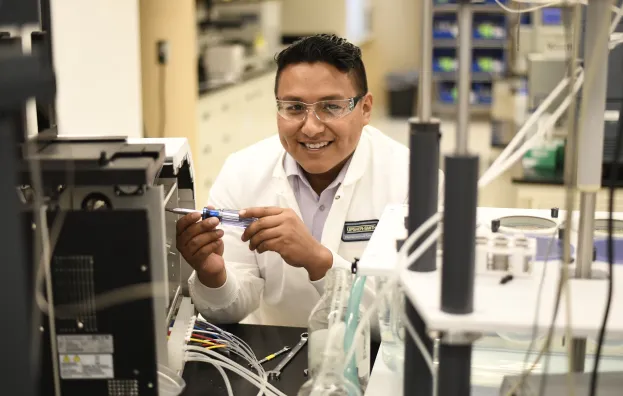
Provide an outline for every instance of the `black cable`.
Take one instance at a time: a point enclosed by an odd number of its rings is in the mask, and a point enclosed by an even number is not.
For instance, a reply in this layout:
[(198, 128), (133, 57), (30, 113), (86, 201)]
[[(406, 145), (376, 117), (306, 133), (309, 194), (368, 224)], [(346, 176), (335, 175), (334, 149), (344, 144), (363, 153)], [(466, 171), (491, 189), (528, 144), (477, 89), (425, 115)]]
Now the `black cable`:
[(590, 384), (590, 396), (596, 395), (597, 384), (598, 380), (598, 369), (605, 337), (607, 323), (611, 307), (613, 288), (614, 245), (613, 232), (614, 234), (614, 226), (613, 217), (615, 196), (615, 185), (618, 178), (618, 160), (620, 156), (623, 137), (623, 106), (622, 104), (619, 114), (615, 147), (614, 157), (612, 161), (609, 185), (609, 199), (608, 240), (607, 246), (608, 256), (608, 288), (606, 305), (604, 315), (599, 334)]

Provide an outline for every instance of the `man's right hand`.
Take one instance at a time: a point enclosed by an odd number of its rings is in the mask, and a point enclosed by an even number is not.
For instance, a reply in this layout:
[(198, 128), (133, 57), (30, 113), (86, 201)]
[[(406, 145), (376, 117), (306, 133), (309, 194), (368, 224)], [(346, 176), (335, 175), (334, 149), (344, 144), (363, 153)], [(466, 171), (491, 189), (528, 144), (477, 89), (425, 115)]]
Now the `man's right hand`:
[(176, 246), (178, 250), (186, 260), (194, 269), (200, 282), (208, 287), (215, 288), (221, 287), (225, 282), (227, 277), (226, 273), (224, 260), (222, 256), (224, 251), (224, 244), (222, 240), (223, 230), (216, 229), (219, 223), (218, 218), (209, 218), (201, 221), (201, 213), (191, 213), (178, 220), (176, 227)]

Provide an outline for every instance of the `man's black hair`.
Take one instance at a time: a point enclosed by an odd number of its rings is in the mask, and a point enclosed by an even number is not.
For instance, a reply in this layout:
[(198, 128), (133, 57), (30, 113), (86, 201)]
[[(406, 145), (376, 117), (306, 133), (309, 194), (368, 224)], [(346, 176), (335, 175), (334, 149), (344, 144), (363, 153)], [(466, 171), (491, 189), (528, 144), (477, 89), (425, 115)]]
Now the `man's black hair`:
[(365, 68), (361, 56), (361, 52), (360, 48), (344, 39), (332, 34), (319, 34), (300, 39), (276, 55), (275, 60), (277, 64), (277, 70), (275, 84), (275, 95), (277, 95), (278, 84), (281, 72), (287, 67), (294, 64), (323, 62), (333, 66), (342, 72), (347, 73), (351, 76), (358, 95), (365, 95), (368, 91), (367, 79)]

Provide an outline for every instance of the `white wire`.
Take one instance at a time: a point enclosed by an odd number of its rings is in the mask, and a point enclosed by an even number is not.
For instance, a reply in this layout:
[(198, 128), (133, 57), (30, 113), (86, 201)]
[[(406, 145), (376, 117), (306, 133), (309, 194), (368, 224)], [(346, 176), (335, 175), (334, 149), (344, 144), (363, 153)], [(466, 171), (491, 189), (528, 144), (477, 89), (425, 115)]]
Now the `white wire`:
[[(523, 140), (527, 134), (538, 121), (541, 116), (548, 110), (552, 103), (556, 100), (569, 84), (570, 79), (567, 77), (562, 79), (556, 87), (550, 93), (546, 98), (530, 116), (499, 156), (494, 161), (487, 171), (483, 174), (482, 178), (486, 177), (488, 172), (492, 171), (495, 167), (504, 161), (515, 149)], [(577, 68), (577, 73), (581, 72), (582, 68)]]
[(268, 378), (266, 376), (260, 377), (260, 376), (241, 366), (237, 363), (227, 357), (208, 349), (199, 347), (187, 346), (185, 349), (188, 351), (193, 351), (203, 353), (222, 361), (225, 362), (249, 376), (264, 384), (267, 388), (267, 390), (279, 396), (285, 396), (284, 394), (268, 382)]
[[(406, 257), (407, 253), (412, 247), (413, 244), (426, 232), (434, 225), (435, 225), (441, 220), (443, 216), (443, 212), (437, 212), (429, 218), (408, 237), (403, 244), (401, 248), (398, 252), (398, 262), (400, 262), (400, 259)], [(399, 273), (403, 268), (398, 268)]]
[[(538, 2), (527, 0), (512, 0), (513, 2), (521, 4), (525, 4), (534, 5), (533, 9), (521, 9), (517, 10), (506, 7), (500, 0), (496, 0), (496, 2), (501, 7), (507, 11), (513, 13), (523, 13), (535, 11), (543, 8), (552, 7), (564, 4), (572, 5), (572, 3), (559, 0), (560, 1), (555, 1), (545, 4), (539, 4)], [(611, 10), (616, 13), (619, 12), (620, 8), (613, 5)], [(588, 0), (578, 0), (579, 3), (583, 5), (588, 5)]]
[[(542, 114), (560, 94), (569, 82), (569, 78), (564, 78), (530, 117), (503, 151), (484, 174), (481, 178), (481, 180), (487, 180), (498, 165), (509, 157), (518, 144), (522, 141), (527, 133)], [(616, 29), (617, 26), (623, 16), (623, 9), (618, 7), (613, 7), (616, 14), (610, 26), (610, 34), (612, 35)], [(609, 46), (611, 50), (623, 42), (623, 40), (618, 38), (610, 42)], [(528, 3), (520, 0), (515, 0), (515, 1)], [(490, 183), (490, 181), (485, 184), (485, 185)], [(515, 157), (517, 161), (519, 158)]]
[[(507, 12), (519, 14), (532, 12), (540, 9), (555, 6), (562, 2), (560, 1), (555, 1), (550, 3), (538, 5), (531, 8), (519, 9), (514, 9), (510, 8), (505, 5), (499, 0), (495, 0), (497, 4)], [(523, 3), (525, 2), (518, 1), (518, 3)]]
[(406, 329), (409, 333), (416, 344), (420, 352), (424, 358), (429, 369), (434, 378), (436, 378), (436, 370), (434, 364), (433, 359), (424, 345), (421, 339), (411, 324), (405, 313), (403, 311), (403, 323)]
[[(547, 121), (545, 125), (533, 136), (508, 158), (507, 158), (503, 164), (499, 164), (492, 172), (488, 172), (479, 179), (478, 187), (482, 189), (502, 174), (516, 162), (521, 159), (526, 152), (540, 141), (542, 136), (551, 130), (562, 116), (571, 103), (571, 96), (567, 96), (565, 99)], [(573, 90), (574, 94), (578, 92), (583, 82), (584, 73), (582, 72), (577, 79)]]
[[(350, 362), (354, 355), (358, 344), (362, 336), (364, 327), (367, 326), (370, 321), (372, 316), (385, 296), (391, 293), (394, 289), (398, 282), (401, 271), (399, 270), (391, 277), (377, 294), (373, 302), (366, 310), (362, 316), (354, 334), (353, 342), (348, 352), (347, 351), (345, 362)], [(438, 238), (440, 231), (436, 229), (408, 258), (408, 260), (417, 260)], [(420, 234), (426, 231), (426, 227), (428, 222), (436, 216), (433, 216), (415, 231), (414, 235), (421, 230)], [(435, 223), (431, 223), (428, 227), (429, 228)], [(408, 243), (404, 243), (403, 248)], [(400, 259), (397, 263), (400, 264)]]
[[(219, 369), (225, 368), (237, 374), (255, 386), (259, 388), (264, 386), (265, 380), (261, 379), (255, 375), (250, 375), (250, 372), (245, 372), (241, 371), (238, 367), (233, 366), (228, 363), (214, 360), (207, 357), (199, 353), (190, 353), (190, 351), (187, 355), (186, 362), (202, 362), (211, 364), (217, 368), (221, 368)], [(277, 394), (272, 391), (265, 391), (268, 396), (276, 396)], [(226, 387), (229, 380), (225, 373), (226, 383)], [(229, 388), (228, 390), (228, 394), (233, 396), (233, 392), (229, 394)]]
[(232, 387), (228, 377), (223, 368), (223, 364), (205, 356), (205, 355), (200, 354), (198, 353), (190, 352), (192, 357), (199, 357), (204, 358), (218, 370), (224, 380), (228, 395), (229, 396), (234, 396), (233, 393)]
[(220, 333), (203, 330), (201, 330), (193, 329), (193, 333), (204, 334), (212, 335), (217, 336), (221, 336), (221, 334)]

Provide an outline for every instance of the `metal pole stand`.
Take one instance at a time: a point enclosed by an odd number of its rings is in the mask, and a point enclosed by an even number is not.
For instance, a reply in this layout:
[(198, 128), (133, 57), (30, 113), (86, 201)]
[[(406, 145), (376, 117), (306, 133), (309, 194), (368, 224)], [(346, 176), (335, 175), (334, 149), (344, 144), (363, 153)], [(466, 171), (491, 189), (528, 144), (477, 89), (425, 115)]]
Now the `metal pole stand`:
[[(420, 350), (411, 336), (407, 331), (405, 337), (405, 351), (403, 387), (403, 395), (434, 396), (433, 387), (433, 376)], [(433, 342), (428, 334), (426, 326), (423, 320), (409, 299), (405, 298), (406, 317), (422, 342), (429, 356), (433, 356)]]
[[(590, 278), (592, 272), (596, 199), (597, 193), (601, 187), (604, 128), (605, 99), (607, 92), (608, 58), (608, 43), (609, 29), (604, 27), (611, 19), (611, 1), (590, 1), (587, 6), (584, 42), (584, 55), (585, 81), (582, 94), (578, 148), (577, 184), (580, 193), (580, 219), (578, 233), (578, 248), (575, 277), (580, 278)], [(586, 348), (586, 339), (574, 338), (572, 342), (573, 354), (573, 369), (577, 372), (584, 372)]]
[[(409, 119), (410, 127), (410, 161), (408, 230), (409, 234), (415, 232), (421, 225), (438, 211), (438, 194), (439, 178), (437, 170), (439, 166), (440, 120), (432, 120), (428, 122), (421, 121), (417, 118)], [(432, 244), (430, 248), (413, 264), (408, 269), (419, 272), (429, 272), (437, 270), (436, 261), (437, 251), (436, 244)], [(430, 232), (425, 233), (413, 246), (412, 251), (434, 231), (432, 227)]]
[[(438, 184), (440, 121), (431, 119), (432, 83), (432, 21), (433, 17), (432, 0), (421, 0), (422, 21), (421, 26), (421, 38), (422, 46), (418, 106), (419, 117), (410, 120), (410, 167), (409, 190), (409, 214), (406, 223), (410, 235), (438, 211)], [(408, 395), (433, 396), (433, 376), (420, 350), (407, 331), (405, 343), (403, 394)], [(429, 355), (433, 357), (433, 343), (428, 334), (426, 325), (409, 299), (407, 297), (405, 305), (407, 319), (413, 327)], [(434, 244), (408, 269), (420, 272), (436, 271), (436, 245)], [(414, 249), (430, 235), (431, 231), (423, 235), (413, 248)]]
[[(468, 138), (471, 84), (472, 32), (472, 7), (469, 0), (460, 0), (458, 13), (459, 27), (458, 51), (459, 55), (459, 92), (456, 143), (456, 152), (452, 155), (446, 156), (445, 165), (446, 175), (443, 232), (443, 243), (444, 249), (441, 282), (441, 310), (446, 313), (459, 315), (472, 313), (474, 308), (475, 247), (478, 195), (479, 157), (468, 154)], [(472, 342), (478, 337), (472, 334), (456, 333), (442, 335), (439, 353), (439, 369), (437, 379), (439, 396), (469, 396), (471, 392), (470, 379)]]
[(465, 333), (445, 333), (441, 335), (439, 350), (438, 393), (439, 396), (448, 395), (469, 395), (471, 391), (471, 365), (472, 345), (480, 336), (479, 334)]

